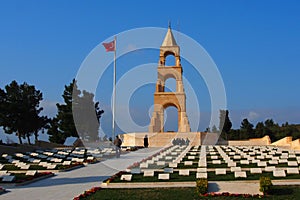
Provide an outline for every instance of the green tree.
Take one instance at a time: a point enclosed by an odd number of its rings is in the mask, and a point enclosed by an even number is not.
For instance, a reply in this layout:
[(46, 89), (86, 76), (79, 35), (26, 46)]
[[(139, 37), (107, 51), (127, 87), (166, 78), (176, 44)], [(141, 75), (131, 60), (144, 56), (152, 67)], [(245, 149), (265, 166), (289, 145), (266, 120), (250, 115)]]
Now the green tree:
[[(48, 134), (50, 135), (49, 139), (51, 142), (63, 144), (65, 140), (69, 136), (78, 137), (80, 136), (84, 138), (88, 136), (92, 141), (98, 139), (98, 131), (100, 124), (100, 118), (104, 111), (99, 109), (99, 102), (94, 103), (94, 95), (86, 91), (81, 92), (78, 88), (75, 78), (70, 84), (71, 85), (66, 86), (62, 96), (64, 100), (64, 104), (57, 104), (58, 113), (57, 114), (50, 124), (50, 129), (49, 127)], [(77, 124), (75, 126), (74, 120)]]
[(253, 124), (252, 124), (248, 121), (249, 120), (245, 118), (241, 123), (240, 130), (240, 136), (241, 138), (239, 139), (246, 139), (253, 138), (254, 136)]
[(264, 122), (265, 128), (265, 135), (269, 135), (270, 138), (272, 142), (277, 141), (275, 140), (279, 139), (276, 135), (280, 132), (280, 128), (278, 124), (274, 123), (273, 119), (268, 119)]
[[(0, 91), (0, 107), (1, 113), (0, 118), (0, 126), (3, 126), (5, 133), (10, 134), (16, 133), (18, 137), (20, 145), (22, 142), (22, 138), (27, 138), (29, 144), (31, 144), (30, 140), (30, 136), (41, 128), (36, 125), (37, 121), (41, 118), (39, 115), (43, 108), (40, 105), (40, 101), (42, 101), (42, 94), (38, 89), (37, 91), (33, 85), (28, 85), (25, 81), (23, 84), (19, 85), (16, 81), (12, 81), (10, 84), (5, 86), (5, 91), (3, 90)], [(44, 127), (44, 124), (39, 126)]]
[(232, 123), (229, 118), (229, 111), (227, 110), (220, 110), (220, 118), (219, 116), (220, 120), (219, 129), (221, 133), (221, 137), (222, 137), (227, 140), (228, 138), (227, 134), (228, 134), (232, 127)]
[(216, 126), (214, 124), (212, 128), (212, 133), (218, 133), (218, 130)]
[(50, 127), (48, 131), (50, 143), (51, 142), (63, 144), (66, 138), (71, 136), (78, 137), (78, 135), (74, 122), (72, 110), (72, 105), (73, 99), (72, 95), (76, 96), (76, 97), (80, 95), (80, 91), (78, 90), (77, 85), (75, 79), (73, 79), (73, 80), (68, 86), (66, 85), (62, 96), (65, 103), (61, 104), (58, 103), (56, 104), (58, 112), (56, 116), (52, 121), (50, 124)]
[(76, 127), (80, 137), (93, 141), (98, 140), (99, 138), (98, 132), (100, 124), (100, 120), (101, 116), (104, 112), (103, 110), (100, 110), (99, 106), (99, 102), (94, 103), (94, 94), (88, 92), (84, 90), (80, 96), (76, 98), (79, 98), (73, 104), (73, 115), (76, 123)]
[(255, 136), (256, 138), (260, 138), (264, 136), (265, 136), (266, 132), (266, 129), (263, 122), (258, 122), (254, 130)]

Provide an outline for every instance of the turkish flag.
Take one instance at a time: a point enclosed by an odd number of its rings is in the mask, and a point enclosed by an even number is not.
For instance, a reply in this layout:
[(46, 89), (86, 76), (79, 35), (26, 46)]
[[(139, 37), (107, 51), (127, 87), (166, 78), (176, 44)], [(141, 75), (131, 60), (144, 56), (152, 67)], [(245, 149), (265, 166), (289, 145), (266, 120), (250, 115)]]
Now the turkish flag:
[(101, 44), (105, 47), (106, 51), (106, 52), (115, 51), (115, 40), (112, 41), (108, 43), (103, 43)]

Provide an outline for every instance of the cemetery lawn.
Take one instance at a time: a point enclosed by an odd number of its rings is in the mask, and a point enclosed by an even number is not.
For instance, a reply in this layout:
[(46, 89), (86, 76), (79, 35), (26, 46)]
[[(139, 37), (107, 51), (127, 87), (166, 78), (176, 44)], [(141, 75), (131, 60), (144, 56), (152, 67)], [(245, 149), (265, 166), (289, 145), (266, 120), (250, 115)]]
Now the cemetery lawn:
[[(130, 200), (151, 199), (157, 199), (161, 200), (168, 199), (206, 199), (221, 200), (226, 199), (224, 200), (231, 199), (246, 199), (242, 197), (201, 197), (197, 196), (196, 191), (195, 193), (195, 188), (148, 188), (146, 189), (102, 189), (98, 191), (94, 194), (83, 199), (90, 200), (116, 199)], [(273, 190), (269, 196), (262, 198), (265, 199), (288, 200), (300, 199), (300, 186), (274, 186)], [(254, 199), (253, 197), (248, 199)]]

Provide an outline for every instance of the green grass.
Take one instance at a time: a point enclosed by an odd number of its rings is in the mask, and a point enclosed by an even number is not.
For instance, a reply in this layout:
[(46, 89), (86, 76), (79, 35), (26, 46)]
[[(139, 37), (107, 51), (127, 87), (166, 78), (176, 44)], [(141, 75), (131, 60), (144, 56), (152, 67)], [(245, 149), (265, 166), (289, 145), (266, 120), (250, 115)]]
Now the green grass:
[(288, 175), (284, 178), (280, 177), (273, 177), (273, 173), (271, 172), (265, 173), (267, 172), (265, 172), (261, 174), (252, 174), (249, 172), (247, 172), (247, 178), (236, 178), (234, 177), (234, 173), (229, 172), (228, 171), (226, 175), (215, 175), (215, 172), (208, 172), (208, 180), (211, 181), (227, 181), (244, 180), (260, 180), (258, 179), (262, 176), (267, 176), (271, 178), (273, 180), (291, 179), (300, 179), (300, 175)]
[(10, 170), (8, 171), (13, 170), (19, 170), (21, 169), (16, 166), (12, 164), (5, 164), (3, 168), (1, 169), (4, 170)]
[[(196, 181), (196, 172), (190, 172), (190, 175), (188, 176), (179, 176), (179, 173), (177, 172), (173, 172), (175, 173), (170, 174), (170, 180), (158, 180), (158, 172), (155, 172), (154, 176), (152, 177), (144, 177), (143, 174), (134, 174), (132, 177), (132, 183), (137, 182), (187, 182)], [(125, 183), (128, 181), (124, 181), (120, 180), (120, 176), (119, 178), (117, 178), (111, 183)]]
[(42, 167), (44, 166), (34, 165), (30, 165), (30, 168), (28, 169), (33, 170), (45, 170), (48, 168)]
[[(119, 199), (128, 200), (153, 199), (153, 200), (160, 199), (158, 200), (183, 199), (207, 199), (220, 200), (235, 199), (237, 200), (242, 199), (246, 199), (241, 197), (199, 197), (196, 193), (194, 188), (149, 188), (145, 189), (102, 189), (98, 191), (94, 194), (84, 199), (87, 200), (104, 200), (109, 199), (114, 200)], [(300, 199), (300, 186), (274, 186), (272, 190), (269, 195), (262, 199), (281, 200), (293, 200)], [(248, 199), (254, 199), (253, 197)]]

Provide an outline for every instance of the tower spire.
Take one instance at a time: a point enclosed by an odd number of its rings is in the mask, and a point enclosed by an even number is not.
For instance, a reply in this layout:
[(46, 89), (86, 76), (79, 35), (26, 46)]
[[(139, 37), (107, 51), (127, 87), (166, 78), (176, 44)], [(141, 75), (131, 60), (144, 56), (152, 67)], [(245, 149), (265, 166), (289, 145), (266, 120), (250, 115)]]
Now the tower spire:
[(163, 42), (161, 46), (178, 46), (175, 39), (171, 29), (171, 22), (169, 21), (167, 34), (166, 35)]

